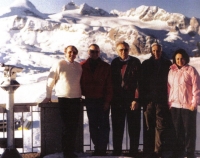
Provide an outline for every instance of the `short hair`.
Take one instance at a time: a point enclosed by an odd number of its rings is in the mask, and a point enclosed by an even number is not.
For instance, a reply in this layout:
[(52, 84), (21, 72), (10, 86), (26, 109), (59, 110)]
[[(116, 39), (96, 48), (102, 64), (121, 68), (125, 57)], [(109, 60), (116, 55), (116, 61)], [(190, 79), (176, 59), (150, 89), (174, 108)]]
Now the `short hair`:
[(76, 53), (77, 54), (78, 54), (78, 50), (75, 46), (71, 45), (68, 46), (64, 48), (64, 53), (66, 53), (68, 48), (71, 47), (73, 48), (71, 49), (75, 49)]
[(157, 42), (155, 42), (151, 44), (151, 48), (156, 45), (157, 46), (161, 48), (162, 50), (162, 45)]
[(97, 49), (101, 49), (100, 48), (97, 44), (92, 43), (94, 44), (89, 45), (88, 49), (89, 48), (92, 46), (93, 46)]
[(177, 54), (181, 54), (186, 63), (184, 64), (188, 64), (190, 61), (189, 55), (187, 53), (184, 49), (179, 49), (175, 51), (172, 57), (173, 63), (176, 64), (176, 62), (175, 58)]
[(158, 46), (161, 52), (162, 50), (162, 45), (157, 42), (155, 42), (151, 44), (150, 51), (151, 55), (154, 56), (152, 50), (153, 45), (154, 46)]
[(117, 47), (121, 44), (122, 44), (129, 48), (130, 47), (129, 44), (124, 41), (119, 41), (118, 43), (117, 41), (116, 47)]

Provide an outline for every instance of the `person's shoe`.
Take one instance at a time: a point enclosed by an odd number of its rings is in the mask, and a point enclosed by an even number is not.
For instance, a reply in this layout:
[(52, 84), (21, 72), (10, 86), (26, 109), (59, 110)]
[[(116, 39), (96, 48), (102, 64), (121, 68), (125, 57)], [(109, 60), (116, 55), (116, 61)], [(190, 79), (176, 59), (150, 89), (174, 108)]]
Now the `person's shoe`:
[(101, 151), (95, 150), (92, 154), (92, 156), (106, 156), (106, 151)]
[(73, 152), (70, 156), (72, 157), (70, 158), (78, 158), (78, 156), (74, 153)]
[[(178, 151), (177, 153), (177, 151), (173, 153), (172, 157), (175, 158), (182, 158), (187, 157), (187, 154), (183, 151)], [(188, 158), (189, 158), (189, 157), (188, 156)]]
[(130, 157), (134, 158), (138, 158), (139, 157), (139, 153), (137, 152), (129, 152), (127, 156)]
[(92, 154), (91, 156), (98, 156), (98, 152), (95, 150)]
[(64, 157), (65, 158), (78, 158), (78, 157), (75, 153), (71, 152), (69, 153), (63, 153)]
[(161, 158), (162, 156), (162, 158), (176, 158), (176, 156), (174, 157), (173, 152), (171, 151), (163, 151), (162, 154)]
[(187, 158), (195, 158), (195, 154), (192, 152), (187, 152), (186, 155)]
[(107, 156), (106, 151), (99, 151), (99, 156), (106, 156), (106, 154)]
[(154, 152), (146, 156), (146, 158), (161, 158), (161, 157), (158, 153)]
[(113, 151), (112, 156), (122, 156), (122, 152), (120, 151)]

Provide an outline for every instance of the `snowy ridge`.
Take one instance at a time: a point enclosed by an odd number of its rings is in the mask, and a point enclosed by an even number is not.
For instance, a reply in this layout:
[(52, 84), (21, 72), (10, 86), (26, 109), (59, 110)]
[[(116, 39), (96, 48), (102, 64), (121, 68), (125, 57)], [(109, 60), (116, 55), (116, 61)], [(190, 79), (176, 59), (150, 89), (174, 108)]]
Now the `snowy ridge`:
[(24, 16), (32, 16), (40, 18), (46, 18), (48, 17), (44, 14), (38, 11), (34, 5), (28, 0), (16, 0), (9, 6), (11, 7), (7, 8), (4, 10), (0, 12), (0, 17), (6, 17), (15, 15)]
[[(199, 27), (200, 20), (193, 17), (191, 19), (181, 14), (177, 13), (169, 13), (162, 9), (156, 6), (145, 6), (143, 5), (135, 9), (134, 8), (129, 10), (125, 12), (120, 12), (116, 10), (112, 10), (111, 13), (117, 15), (121, 17), (136, 17), (141, 20), (143, 21), (147, 21), (158, 20), (167, 22), (168, 26), (172, 26), (174, 27), (176, 26), (180, 29), (186, 29), (187, 27), (194, 26), (193, 24), (190, 24), (195, 20), (195, 27), (199, 29), (198, 27)], [(196, 29), (195, 31), (197, 31)]]

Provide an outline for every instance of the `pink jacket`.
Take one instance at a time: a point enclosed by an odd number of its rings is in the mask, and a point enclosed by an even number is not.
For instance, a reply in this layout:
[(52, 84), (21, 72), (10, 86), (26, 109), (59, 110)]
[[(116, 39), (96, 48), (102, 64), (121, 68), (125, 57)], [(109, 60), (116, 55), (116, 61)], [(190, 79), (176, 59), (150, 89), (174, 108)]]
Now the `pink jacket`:
[(168, 76), (168, 92), (169, 96), (168, 100), (169, 102), (169, 106), (172, 107), (179, 108), (190, 109), (192, 106), (196, 108), (199, 103), (200, 105), (200, 78), (198, 73), (195, 68), (189, 65), (185, 65), (180, 69), (179, 70), (176, 64), (173, 64), (170, 68), (170, 70)]

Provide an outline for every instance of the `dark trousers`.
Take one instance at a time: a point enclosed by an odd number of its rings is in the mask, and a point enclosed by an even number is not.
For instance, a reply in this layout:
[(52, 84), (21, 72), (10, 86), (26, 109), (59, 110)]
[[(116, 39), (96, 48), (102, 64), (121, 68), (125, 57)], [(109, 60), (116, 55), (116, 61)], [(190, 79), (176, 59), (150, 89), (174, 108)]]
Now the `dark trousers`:
[(72, 154), (75, 150), (75, 148), (76, 136), (78, 127), (80, 112), (80, 98), (71, 99), (69, 98), (58, 98), (59, 106), (60, 110), (61, 118), (63, 122), (63, 126), (62, 141), (62, 146), (64, 154), (68, 156), (68, 155)]
[(196, 132), (196, 118), (197, 110), (193, 111), (187, 110), (189, 109), (175, 108), (171, 108), (171, 112), (173, 124), (175, 129), (176, 135), (175, 153), (178, 154), (186, 153), (188, 155), (185, 155), (189, 157), (193, 155), (194, 155), (195, 148)]
[(95, 152), (98, 152), (105, 153), (106, 151), (109, 140), (109, 133), (110, 129), (109, 122), (109, 109), (105, 111), (103, 110), (104, 100), (102, 99), (92, 99), (86, 98), (85, 101), (86, 108), (89, 122), (89, 126), (90, 134), (93, 144), (94, 144)]
[(143, 133), (144, 135), (143, 139), (144, 143), (144, 154), (150, 154), (154, 152), (160, 154), (165, 151), (171, 151), (173, 139), (173, 132), (171, 118), (168, 106), (167, 104), (158, 104), (151, 102), (145, 107), (144, 105), (144, 129)]
[(130, 108), (131, 103), (125, 103), (124, 101), (123, 105), (118, 105), (120, 104), (115, 103), (111, 105), (111, 116), (112, 120), (113, 136), (113, 144), (114, 152), (120, 154), (122, 150), (122, 146), (123, 138), (125, 123), (125, 118), (127, 118), (128, 130), (130, 141), (130, 153), (134, 155), (135, 154), (137, 154), (139, 145), (140, 130), (141, 122), (140, 124), (141, 118), (141, 110), (140, 108), (136, 110), (131, 111)]

